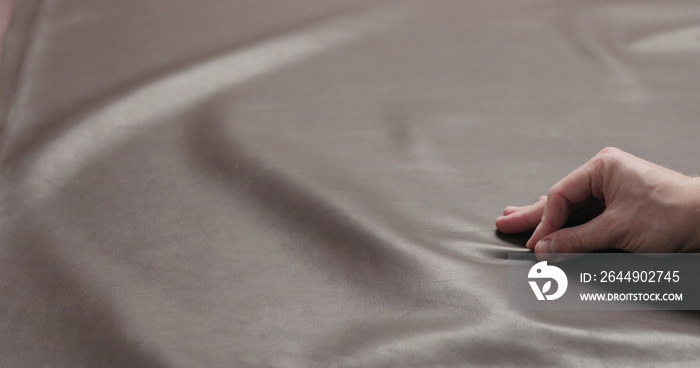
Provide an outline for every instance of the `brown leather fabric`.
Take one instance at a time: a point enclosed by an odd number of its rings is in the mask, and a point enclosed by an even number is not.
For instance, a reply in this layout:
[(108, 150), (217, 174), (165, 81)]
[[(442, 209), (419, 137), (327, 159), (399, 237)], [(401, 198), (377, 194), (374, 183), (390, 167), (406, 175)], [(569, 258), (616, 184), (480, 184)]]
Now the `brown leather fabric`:
[(699, 359), (698, 314), (683, 312), (528, 312), (508, 310), (505, 259), (508, 252), (524, 252), (525, 236), (498, 236), (492, 222), (506, 204), (532, 203), (560, 178), (606, 146), (614, 146), (679, 171), (695, 173), (700, 155), (700, 79), (700, 4), (693, 1), (322, 1), (318, 0), (284, 1), (24, 1), (17, 2), (4, 46), (1, 74), (0, 169), (0, 365), (7, 367), (218, 367), (251, 366), (291, 367), (568, 366), (691, 365)]

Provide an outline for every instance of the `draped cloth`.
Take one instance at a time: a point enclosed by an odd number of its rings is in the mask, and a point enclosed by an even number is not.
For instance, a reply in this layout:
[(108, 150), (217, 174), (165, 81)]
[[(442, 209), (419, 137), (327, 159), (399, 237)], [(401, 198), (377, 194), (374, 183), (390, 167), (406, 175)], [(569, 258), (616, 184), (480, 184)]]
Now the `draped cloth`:
[(280, 367), (653, 366), (688, 366), (700, 359), (700, 315), (690, 311), (520, 311), (508, 309), (507, 254), (525, 252), (526, 235), (506, 236), (495, 232), (494, 221), (506, 204), (530, 204), (565, 175), (608, 145), (691, 175), (697, 170), (700, 154), (700, 4), (694, 1), (449, 0), (217, 1), (20, 0), (14, 7), (0, 65), (0, 367)]

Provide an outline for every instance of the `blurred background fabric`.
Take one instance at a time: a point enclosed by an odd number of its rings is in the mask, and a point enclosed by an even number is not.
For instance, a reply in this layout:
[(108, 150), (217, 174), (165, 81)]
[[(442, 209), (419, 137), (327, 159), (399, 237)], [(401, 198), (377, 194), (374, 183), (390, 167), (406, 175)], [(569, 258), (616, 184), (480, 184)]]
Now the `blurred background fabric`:
[(696, 1), (585, 1), (563, 0), (387, 1), (379, 0), (217, 1), (20, 0), (14, 3), (0, 68), (0, 367), (260, 367), (689, 366), (700, 360), (700, 313), (657, 311), (509, 311), (506, 254), (524, 252), (526, 236), (504, 236), (495, 232), (494, 221), (506, 204), (530, 204), (561, 178), (609, 145), (690, 175), (700, 164), (700, 4)]

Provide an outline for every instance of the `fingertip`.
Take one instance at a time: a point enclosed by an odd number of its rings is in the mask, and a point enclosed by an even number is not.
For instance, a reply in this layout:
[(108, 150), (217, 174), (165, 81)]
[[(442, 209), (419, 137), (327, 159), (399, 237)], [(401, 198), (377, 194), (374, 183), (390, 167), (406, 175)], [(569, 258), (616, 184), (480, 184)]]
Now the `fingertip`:
[(541, 221), (535, 228), (530, 238), (526, 243), (526, 247), (530, 249), (534, 249), (537, 242), (545, 235), (540, 235), (539, 233), (541, 226)]
[(503, 222), (507, 216), (500, 216), (496, 218), (495, 223), (496, 228), (501, 232), (503, 232)]
[(526, 248), (530, 249), (534, 249), (535, 247), (534, 243), (535, 244), (532, 240), (532, 237), (526, 244)]
[(546, 239), (542, 239), (535, 244), (535, 252), (538, 253), (547, 253), (552, 254), (559, 253), (558, 248), (555, 241), (554, 240), (549, 238), (544, 238)]
[(530, 237), (526, 243), (526, 247), (529, 249), (534, 249), (536, 243), (533, 238), (534, 238), (534, 233), (533, 236)]
[(564, 260), (560, 257), (558, 248), (555, 242), (552, 238), (547, 237), (540, 240), (535, 244), (535, 248), (534, 250), (537, 258), (541, 261), (550, 261), (554, 262)]
[(520, 228), (517, 223), (517, 219), (513, 216), (505, 215), (507, 216), (500, 216), (496, 218), (495, 225), (498, 231), (505, 234), (512, 234), (516, 233), (521, 232)]
[(516, 206), (506, 206), (503, 212), (503, 215), (506, 216), (519, 211), (524, 207)]

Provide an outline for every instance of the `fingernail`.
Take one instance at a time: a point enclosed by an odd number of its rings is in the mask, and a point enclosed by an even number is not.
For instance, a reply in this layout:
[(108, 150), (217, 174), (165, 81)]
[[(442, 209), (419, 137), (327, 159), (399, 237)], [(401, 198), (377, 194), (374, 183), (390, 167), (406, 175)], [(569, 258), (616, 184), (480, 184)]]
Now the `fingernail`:
[(535, 248), (538, 253), (558, 253), (557, 247), (554, 241), (550, 239), (542, 239), (544, 240), (541, 240), (536, 244)]

